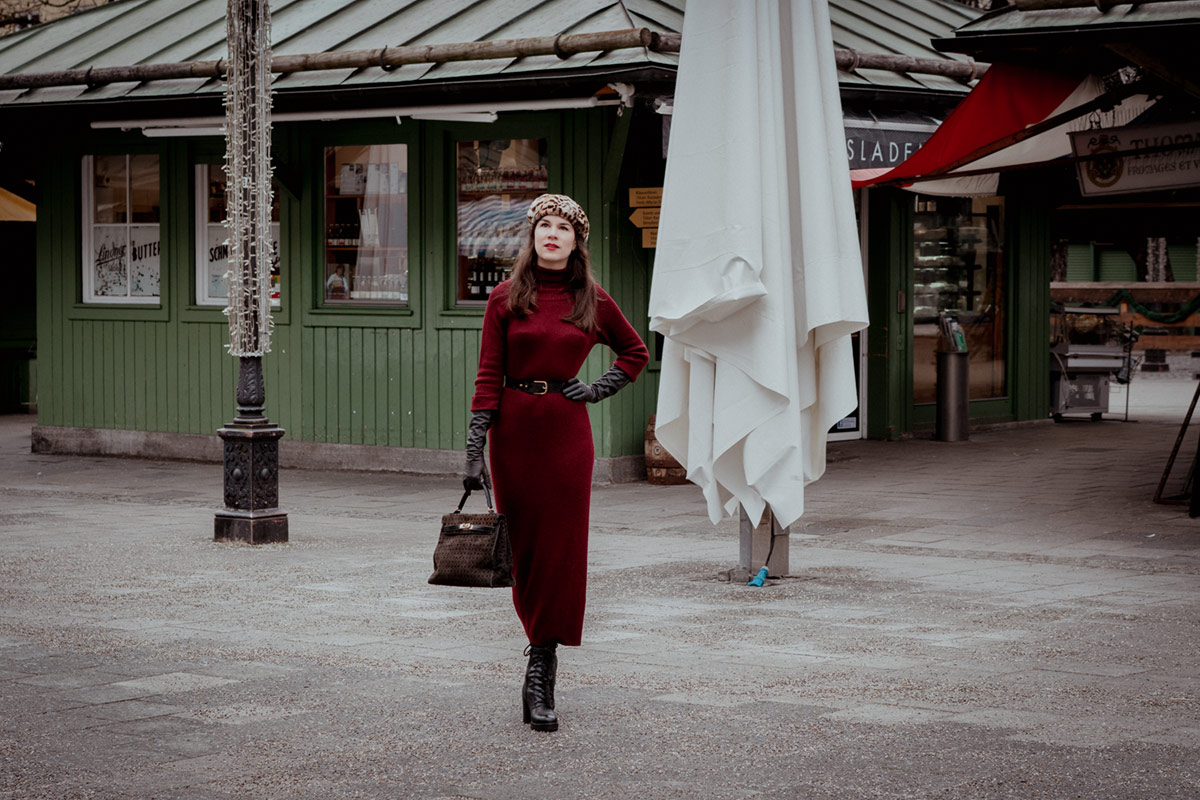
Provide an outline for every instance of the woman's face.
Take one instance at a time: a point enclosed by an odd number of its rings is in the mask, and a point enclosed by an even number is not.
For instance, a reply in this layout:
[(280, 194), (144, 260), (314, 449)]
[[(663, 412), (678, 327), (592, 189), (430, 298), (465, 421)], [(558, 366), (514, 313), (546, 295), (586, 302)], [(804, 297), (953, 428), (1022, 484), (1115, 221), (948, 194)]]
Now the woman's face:
[(574, 227), (568, 219), (555, 215), (546, 215), (537, 221), (534, 227), (534, 243), (538, 266), (548, 269), (559, 270), (566, 268), (569, 257), (576, 247), (576, 236)]

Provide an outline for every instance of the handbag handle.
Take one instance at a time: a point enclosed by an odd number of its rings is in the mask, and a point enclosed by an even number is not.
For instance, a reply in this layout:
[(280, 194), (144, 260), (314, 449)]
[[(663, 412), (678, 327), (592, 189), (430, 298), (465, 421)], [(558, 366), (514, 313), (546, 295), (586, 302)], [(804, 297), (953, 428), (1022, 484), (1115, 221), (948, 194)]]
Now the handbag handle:
[[(485, 470), (482, 476), (482, 481), (486, 501), (489, 512), (494, 512), (493, 502), (490, 489), (490, 478), (488, 474)], [(465, 491), (454, 513), (461, 513), (464, 506), (473, 489), (465, 489)]]

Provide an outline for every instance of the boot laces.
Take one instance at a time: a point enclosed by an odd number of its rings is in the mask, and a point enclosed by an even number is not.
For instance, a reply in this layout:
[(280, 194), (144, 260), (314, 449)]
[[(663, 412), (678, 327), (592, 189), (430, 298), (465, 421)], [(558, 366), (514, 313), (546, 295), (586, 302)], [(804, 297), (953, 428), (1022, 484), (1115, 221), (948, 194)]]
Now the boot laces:
[(554, 646), (540, 646), (528, 645), (525, 650), (525, 655), (530, 656), (527, 673), (529, 692), (542, 705), (548, 704), (548, 696), (552, 688), (550, 684), (550, 662), (554, 654)]

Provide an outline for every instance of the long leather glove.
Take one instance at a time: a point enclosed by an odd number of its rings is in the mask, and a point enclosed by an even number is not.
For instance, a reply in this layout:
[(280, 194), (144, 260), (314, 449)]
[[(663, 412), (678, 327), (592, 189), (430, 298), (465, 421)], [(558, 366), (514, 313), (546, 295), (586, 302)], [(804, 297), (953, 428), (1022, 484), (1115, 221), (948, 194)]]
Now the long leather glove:
[(464, 490), (473, 490), (483, 488), (483, 476), (485, 472), (484, 459), (484, 450), (487, 432), (493, 424), (498, 413), (495, 409), (473, 411), (468, 431), (466, 451), (466, 467), (463, 479)]
[(591, 403), (595, 403), (613, 395), (631, 381), (629, 375), (614, 365), (611, 369), (595, 382), (589, 385), (583, 383), (576, 378), (569, 379), (563, 389), (564, 396), (573, 401), (585, 401)]

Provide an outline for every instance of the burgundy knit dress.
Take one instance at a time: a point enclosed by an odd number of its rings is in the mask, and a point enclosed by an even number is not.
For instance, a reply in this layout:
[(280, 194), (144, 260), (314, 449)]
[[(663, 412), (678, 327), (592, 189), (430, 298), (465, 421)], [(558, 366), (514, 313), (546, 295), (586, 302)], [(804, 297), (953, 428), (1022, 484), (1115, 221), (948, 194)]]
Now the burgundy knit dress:
[(609, 295), (597, 287), (597, 330), (590, 334), (561, 319), (571, 311), (573, 300), (566, 286), (568, 272), (538, 268), (537, 273), (537, 308), (522, 320), (506, 309), (509, 281), (499, 284), (489, 298), (483, 324), (480, 358), (472, 410), (498, 409), (499, 414), (489, 432), (490, 469), (498, 510), (507, 517), (514, 556), (514, 605), (531, 644), (580, 645), (585, 602), (589, 512), (594, 450), (586, 403), (569, 400), (561, 392), (537, 396), (503, 386), (503, 378), (563, 381), (576, 376), (594, 345), (604, 343), (617, 353), (615, 365), (635, 379), (649, 360), (646, 347)]

